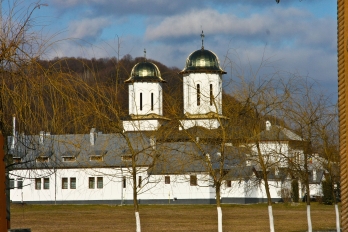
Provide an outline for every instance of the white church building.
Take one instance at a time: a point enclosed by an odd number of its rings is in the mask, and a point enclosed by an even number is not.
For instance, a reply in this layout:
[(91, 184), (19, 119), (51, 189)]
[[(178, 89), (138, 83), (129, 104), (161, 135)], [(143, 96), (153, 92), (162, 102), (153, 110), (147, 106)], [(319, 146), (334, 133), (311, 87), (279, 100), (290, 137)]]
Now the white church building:
[[(171, 120), (163, 116), (163, 91), (162, 86), (166, 81), (162, 79), (160, 71), (157, 66), (145, 59), (133, 67), (130, 77), (125, 81), (129, 90), (129, 118), (122, 122), (124, 134), (104, 134), (92, 128), (90, 133), (58, 135), (42, 132), (38, 135), (19, 135), (15, 133), (9, 140), (9, 153), (13, 158), (13, 166), (9, 173), (10, 183), (10, 197), (12, 202), (20, 203), (51, 204), (86, 204), (90, 203), (117, 204), (128, 204), (132, 202), (132, 179), (131, 175), (132, 161), (136, 164), (139, 203), (178, 204), (209, 204), (215, 202), (215, 189), (205, 160), (196, 157), (205, 157), (208, 153), (211, 161), (218, 160), (221, 155), (221, 145), (212, 143), (203, 143), (198, 147), (202, 138), (196, 135), (191, 139), (182, 140), (178, 139), (167, 140), (158, 136), (156, 132), (162, 130)], [(177, 133), (204, 131), (207, 134), (215, 132), (228, 118), (222, 114), (222, 76), (227, 73), (220, 67), (217, 55), (204, 48), (202, 43), (202, 48), (188, 55), (185, 68), (180, 72), (183, 76), (183, 116), (176, 125)], [(236, 147), (231, 143), (225, 143), (224, 148), (225, 161), (224, 170), (227, 174), (221, 191), (222, 203), (249, 203), (266, 202), (266, 196), (259, 168), (250, 158), (256, 150)], [(268, 122), (266, 129), (261, 135), (261, 146), (265, 153), (277, 150), (279, 145), (288, 156), (301, 155), (303, 151), (293, 147), (302, 139), (289, 130), (272, 125)], [(270, 169), (269, 178), (272, 199), (278, 202), (281, 198), (281, 190), (288, 187), (293, 178), (287, 171), (285, 160), (278, 168)], [(319, 187), (324, 171), (314, 169), (311, 181), (314, 187)], [(320, 188), (313, 188), (313, 195), (320, 195)], [(219, 162), (212, 162), (213, 167)], [(275, 133), (282, 137), (274, 137)]]

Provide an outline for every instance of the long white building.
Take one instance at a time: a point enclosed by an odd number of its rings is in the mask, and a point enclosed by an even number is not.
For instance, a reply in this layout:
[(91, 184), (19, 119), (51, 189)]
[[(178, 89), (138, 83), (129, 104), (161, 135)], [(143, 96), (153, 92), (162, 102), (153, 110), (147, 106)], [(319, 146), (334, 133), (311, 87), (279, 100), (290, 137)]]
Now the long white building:
[[(222, 115), (222, 77), (226, 72), (221, 69), (218, 58), (212, 51), (207, 50), (202, 48), (190, 54), (182, 71), (183, 81), (184, 117), (177, 122), (175, 135), (167, 139), (160, 136), (160, 131), (165, 131), (170, 119), (163, 116), (163, 91), (161, 86), (165, 83), (157, 66), (145, 59), (133, 67), (130, 77), (125, 83), (129, 85), (129, 119), (123, 121), (124, 134), (104, 134), (92, 128), (89, 134), (57, 135), (43, 132), (38, 135), (15, 135), (9, 138), (9, 152), (13, 158), (13, 167), (9, 174), (12, 202), (38, 203), (64, 203), (83, 204), (90, 203), (127, 204), (132, 201), (132, 180), (131, 175), (132, 161), (136, 162), (137, 174), (138, 198), (140, 203), (181, 204), (203, 203), (207, 204), (215, 202), (215, 191), (205, 157), (209, 157), (210, 164), (218, 171), (221, 152), (221, 145), (209, 141), (208, 137), (212, 136), (228, 118)], [(266, 201), (266, 196), (260, 171), (253, 158), (256, 149), (248, 145), (235, 147), (229, 142), (224, 145), (224, 156), (226, 157), (223, 168), (226, 175), (222, 189), (222, 203), (254, 203)], [(261, 137), (261, 148), (265, 154), (273, 153), (275, 162), (279, 158), (278, 153), (291, 157), (301, 156), (303, 152), (297, 145), (301, 142), (301, 138), (286, 129), (268, 124)], [(270, 168), (269, 177), (272, 200), (280, 201), (282, 189), (288, 188), (293, 177), (288, 173), (286, 161), (280, 161), (278, 167)], [(315, 188), (319, 186), (324, 171), (312, 169), (311, 182)], [(321, 194), (319, 188), (313, 194)], [(129, 138), (130, 146), (125, 137)]]

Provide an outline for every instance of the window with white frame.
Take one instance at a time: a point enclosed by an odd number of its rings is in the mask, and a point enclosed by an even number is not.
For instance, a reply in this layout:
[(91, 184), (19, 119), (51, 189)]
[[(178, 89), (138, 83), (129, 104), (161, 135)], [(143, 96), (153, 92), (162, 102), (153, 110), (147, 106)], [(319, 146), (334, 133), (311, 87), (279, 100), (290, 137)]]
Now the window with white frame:
[(64, 177), (63, 179), (62, 177), (62, 189), (68, 189), (68, 178)]
[(93, 177), (89, 177), (89, 183), (88, 181), (89, 185), (89, 189), (94, 189), (95, 187), (95, 178)]
[(97, 187), (98, 189), (102, 189), (103, 187), (103, 177), (97, 177)]
[(190, 175), (190, 186), (197, 186), (197, 176), (195, 175)]
[(70, 180), (70, 189), (76, 189), (76, 178), (75, 177), (71, 177)]
[(10, 189), (14, 189), (14, 179), (10, 179), (9, 181), (9, 185)]
[(18, 189), (22, 189), (23, 187), (23, 180), (22, 179), (18, 179), (17, 182), (17, 187)]
[(35, 178), (35, 188), (36, 190), (40, 190), (41, 188), (41, 178)]
[(43, 189), (49, 189), (49, 185), (50, 181), (49, 183), (49, 178), (44, 178), (43, 187)]

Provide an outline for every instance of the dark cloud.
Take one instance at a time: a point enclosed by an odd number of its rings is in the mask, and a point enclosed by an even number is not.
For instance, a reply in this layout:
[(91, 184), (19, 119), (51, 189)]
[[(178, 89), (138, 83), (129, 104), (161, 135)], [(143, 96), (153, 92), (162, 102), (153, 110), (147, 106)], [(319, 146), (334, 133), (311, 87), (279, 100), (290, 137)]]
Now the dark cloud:
[[(87, 9), (91, 10), (89, 13), (95, 16), (100, 15), (107, 16), (105, 15), (118, 16), (133, 14), (142, 15), (149, 15), (153, 16), (158, 15), (172, 15), (192, 10), (193, 9), (200, 9), (208, 7), (219, 7), (223, 8), (226, 7), (239, 6), (241, 5), (261, 8), (265, 8), (277, 5), (275, 0), (249, 0), (245, 1), (235, 0), (189, 0), (191, 1), (183, 0), (168, 1), (158, 0), (115, 0), (67, 0), (63, 1), (59, 0), (51, 0), (53, 5), (62, 12), (71, 10), (78, 11), (81, 9)], [(295, 2), (299, 2), (302, 0), (281, 0), (280, 4), (282, 7), (289, 6)], [(314, 4), (326, 0), (303, 0), (303, 4)]]

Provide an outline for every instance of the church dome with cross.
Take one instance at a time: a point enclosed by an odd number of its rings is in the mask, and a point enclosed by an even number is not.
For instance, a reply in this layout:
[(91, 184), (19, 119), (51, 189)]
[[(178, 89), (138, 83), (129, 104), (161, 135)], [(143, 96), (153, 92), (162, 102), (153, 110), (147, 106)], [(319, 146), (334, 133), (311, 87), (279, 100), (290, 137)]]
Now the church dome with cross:
[(125, 83), (132, 82), (166, 82), (161, 78), (161, 74), (157, 66), (154, 63), (146, 61), (144, 61), (136, 64), (133, 68), (130, 75), (129, 79), (126, 80)]
[(187, 59), (185, 67), (180, 73), (184, 74), (185, 73), (201, 73), (199, 72), (208, 73), (220, 73), (225, 74), (226, 72), (220, 67), (219, 62), (217, 55), (213, 52), (209, 50), (205, 50), (203, 44), (203, 39), (204, 37), (203, 30), (201, 35), (202, 41), (202, 45), (201, 49), (195, 51), (190, 54)]
[(137, 63), (132, 69), (130, 77), (124, 82), (126, 83), (139, 82), (164, 82), (166, 81), (161, 78), (161, 74), (158, 68), (154, 63), (150, 62), (147, 61), (146, 56), (146, 51), (144, 48), (144, 61), (142, 62)]

